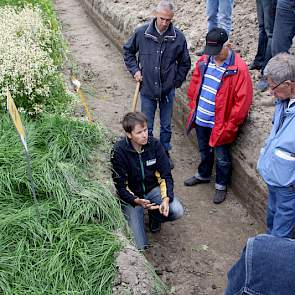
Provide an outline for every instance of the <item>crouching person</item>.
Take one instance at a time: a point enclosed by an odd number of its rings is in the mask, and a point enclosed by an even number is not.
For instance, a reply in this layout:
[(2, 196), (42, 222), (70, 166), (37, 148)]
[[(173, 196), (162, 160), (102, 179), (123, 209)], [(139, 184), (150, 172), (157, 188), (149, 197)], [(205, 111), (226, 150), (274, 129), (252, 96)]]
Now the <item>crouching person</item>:
[(113, 171), (112, 177), (119, 197), (121, 200), (123, 212), (133, 233), (136, 245), (140, 249), (145, 249), (148, 245), (148, 239), (145, 231), (144, 218), (144, 210), (147, 210), (149, 215), (149, 224), (151, 232), (156, 232), (160, 230), (161, 223), (175, 220), (183, 216), (184, 210), (179, 200), (174, 196), (173, 189), (173, 181), (168, 157), (165, 152), (161, 144), (157, 139), (148, 136), (147, 119), (143, 113), (139, 112), (130, 112), (125, 115), (122, 121), (122, 126), (126, 133), (126, 137), (115, 143), (112, 152), (111, 160)]

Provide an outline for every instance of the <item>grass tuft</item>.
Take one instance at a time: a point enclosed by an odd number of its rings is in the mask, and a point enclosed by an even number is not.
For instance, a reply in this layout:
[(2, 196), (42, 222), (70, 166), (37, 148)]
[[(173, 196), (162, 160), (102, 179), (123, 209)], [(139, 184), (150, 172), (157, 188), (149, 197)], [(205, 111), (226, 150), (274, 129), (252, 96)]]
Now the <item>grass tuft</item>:
[(4, 115), (0, 120), (0, 284), (0, 293), (5, 295), (22, 294), (112, 294), (112, 282), (116, 273), (114, 262), (114, 255), (120, 249), (121, 244), (113, 232), (123, 227), (124, 221), (118, 202), (111, 192), (105, 181), (101, 181), (98, 175), (90, 177), (90, 161), (94, 150), (102, 154), (110, 150), (110, 143), (102, 127), (75, 120), (46, 115), (37, 121), (25, 121), (28, 133), (28, 144), (32, 160), (32, 168), (41, 219), (39, 223), (30, 192), (30, 189), (22, 147), (8, 116)]

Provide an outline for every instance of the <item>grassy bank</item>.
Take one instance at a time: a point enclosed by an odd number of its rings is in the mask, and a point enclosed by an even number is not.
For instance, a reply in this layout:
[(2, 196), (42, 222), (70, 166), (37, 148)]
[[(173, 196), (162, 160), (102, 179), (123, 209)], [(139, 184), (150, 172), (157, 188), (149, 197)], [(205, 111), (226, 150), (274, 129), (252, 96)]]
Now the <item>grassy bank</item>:
[(103, 128), (75, 120), (53, 116), (44, 116), (38, 122), (26, 121), (29, 137), (28, 141), (32, 159), (33, 175), (36, 188), (40, 217), (39, 221), (32, 199), (22, 147), (8, 116), (3, 116), (0, 121), (0, 269), (0, 293), (5, 294), (111, 294), (113, 279), (116, 273), (114, 263), (114, 255), (120, 248), (120, 243), (112, 231), (122, 227), (124, 222), (118, 202), (111, 193), (103, 175), (104, 181), (101, 180), (99, 172), (90, 178), (88, 174), (91, 157), (94, 149), (104, 157), (110, 146)]

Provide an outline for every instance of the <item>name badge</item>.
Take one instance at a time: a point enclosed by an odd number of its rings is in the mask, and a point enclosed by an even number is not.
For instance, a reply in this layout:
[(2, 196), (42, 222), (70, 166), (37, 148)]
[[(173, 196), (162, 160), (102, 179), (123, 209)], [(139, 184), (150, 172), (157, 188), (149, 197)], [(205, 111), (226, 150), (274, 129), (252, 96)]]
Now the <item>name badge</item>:
[(147, 161), (146, 162), (146, 166), (150, 166), (155, 164), (156, 163), (156, 159), (152, 159)]

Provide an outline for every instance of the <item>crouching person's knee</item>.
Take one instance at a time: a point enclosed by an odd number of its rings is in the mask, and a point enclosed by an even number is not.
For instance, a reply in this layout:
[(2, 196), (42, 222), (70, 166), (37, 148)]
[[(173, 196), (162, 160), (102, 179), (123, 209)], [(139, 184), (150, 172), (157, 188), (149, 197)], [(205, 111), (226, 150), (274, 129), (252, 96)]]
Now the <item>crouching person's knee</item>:
[(173, 200), (170, 204), (169, 209), (170, 212), (169, 217), (170, 221), (172, 221), (181, 218), (184, 214), (184, 208), (183, 206), (177, 197), (175, 196)]

